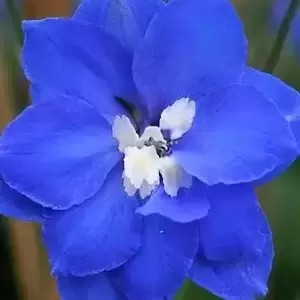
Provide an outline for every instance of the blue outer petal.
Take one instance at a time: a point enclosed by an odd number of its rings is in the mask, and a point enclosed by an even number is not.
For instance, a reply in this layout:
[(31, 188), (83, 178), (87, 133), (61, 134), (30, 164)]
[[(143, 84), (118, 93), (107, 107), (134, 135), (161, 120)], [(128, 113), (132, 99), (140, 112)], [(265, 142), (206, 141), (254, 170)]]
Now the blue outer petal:
[(108, 300), (126, 300), (127, 298), (121, 295), (116, 289), (111, 282), (109, 278), (108, 273), (99, 273), (101, 274), (91, 276), (81, 277), (75, 277), (71, 276), (61, 277), (58, 278), (58, 289), (61, 299), (62, 300), (101, 300), (99, 299)]
[(261, 72), (257, 70), (250, 68), (246, 68), (241, 81), (241, 82), (247, 85), (253, 86), (258, 90), (264, 93), (266, 97), (273, 101), (277, 105), (279, 109), (285, 117), (290, 123), (298, 144), (298, 148), (300, 149), (300, 94), (295, 90), (276, 77), (267, 73)]
[(0, 178), (0, 214), (25, 221), (42, 222), (44, 219), (42, 213), (43, 207), (33, 202), (28, 198), (22, 195), (8, 186), (3, 180), (4, 179)]
[[(37, 103), (41, 101), (49, 100), (54, 99), (58, 97), (62, 97), (63, 96), (59, 91), (55, 90), (51, 90), (51, 89), (40, 86), (37, 84), (31, 84), (30, 87), (30, 94), (32, 103)], [(104, 110), (102, 110), (101, 115), (109, 124), (113, 125), (116, 116), (117, 115), (108, 113), (104, 113)], [(128, 113), (122, 108), (120, 108), (119, 114), (121, 114), (121, 113), (125, 115)], [(101, 96), (104, 97), (104, 94)]]
[[(65, 97), (57, 90), (53, 90), (37, 84), (31, 84), (30, 86), (30, 90), (31, 102), (35, 104), (36, 103), (47, 100), (47, 101), (60, 97)], [(112, 112), (113, 113), (110, 113), (104, 109), (104, 106), (100, 113), (102, 117), (112, 126), (116, 115)], [(120, 107), (120, 110), (118, 110), (118, 105), (117, 107), (118, 113), (126, 115), (127, 113), (124, 109)], [(110, 98), (112, 96), (108, 96), (110, 100), (115, 101), (114, 99)], [(101, 97), (103, 97), (104, 99), (105, 95), (103, 93)]]
[[(290, 123), (292, 130), (297, 142), (298, 148), (300, 150), (300, 94), (295, 90), (286, 84), (278, 78), (270, 74), (266, 73), (250, 68), (246, 68), (241, 81), (245, 84), (253, 86), (257, 89), (264, 93), (266, 97), (273, 101), (277, 106), (280, 111)], [(282, 173), (289, 167), (290, 163), (286, 163), (288, 164), (282, 165), (277, 168), (272, 172), (266, 176), (255, 182), (257, 185), (264, 184), (268, 182)]]
[[(63, 95), (61, 91), (50, 89), (40, 85), (36, 84), (31, 84), (30, 87), (30, 93), (31, 101), (33, 104), (38, 103), (38, 102), (48, 100), (46, 101), (60, 97), (65, 97), (65, 95)], [(112, 126), (115, 118), (116, 114), (127, 115), (128, 112), (123, 109), (125, 108), (120, 107), (118, 108), (119, 103), (114, 109), (118, 109), (117, 110), (116, 112), (112, 111), (113, 112), (108, 112), (103, 106), (100, 112), (102, 117)], [(109, 99), (114, 102), (116, 100), (112, 98), (111, 99), (111, 94), (107, 99)], [(101, 96), (101, 98), (107, 97), (107, 94), (106, 97), (104, 92)]]
[(37, 84), (31, 84), (29, 90), (30, 94), (31, 102), (35, 104), (41, 101), (49, 100), (58, 97), (56, 96), (61, 96), (58, 91), (54, 91), (46, 88), (43, 88)]
[[(61, 300), (130, 300), (118, 291), (111, 281), (109, 273), (104, 272), (97, 275), (90, 276), (84, 277), (72, 277), (74, 276), (60, 277), (58, 279), (58, 288)], [(157, 298), (151, 298), (151, 300), (168, 300), (175, 299), (172, 297), (162, 297)]]
[(274, 104), (266, 98), (263, 94), (252, 87), (236, 84), (221, 89), (217, 92), (213, 93), (198, 101), (196, 110), (197, 112), (192, 127), (173, 148), (173, 154), (177, 161), (186, 171), (209, 185), (221, 183), (230, 184), (249, 182), (259, 179), (270, 173), (279, 166), (290, 164), (296, 159), (298, 150), (295, 140), (288, 123)]
[(28, 108), (14, 121), (7, 128), (3, 134), (3, 160), (1, 168), (3, 178), (9, 185), (39, 204), (56, 209), (65, 209), (82, 202), (95, 194), (100, 188), (110, 170), (121, 158), (117, 148), (116, 141), (112, 136), (110, 125), (87, 103), (70, 97), (62, 97), (40, 102)]
[(52, 271), (55, 275), (65, 274), (71, 274), (77, 276), (83, 276), (97, 273), (115, 268), (126, 262), (138, 249), (140, 245), (141, 216), (135, 213), (139, 203), (135, 197), (130, 197), (125, 193), (123, 185), (121, 168), (116, 167), (108, 177), (104, 185), (96, 195), (79, 206), (74, 207), (67, 211), (59, 212), (43, 225), (43, 238), (49, 254)]
[(177, 197), (173, 198), (167, 195), (164, 191), (163, 187), (159, 187), (150, 197), (146, 204), (139, 208), (138, 212), (145, 216), (153, 214), (159, 214), (176, 222), (185, 223), (194, 221), (202, 218), (207, 215), (209, 208), (209, 203), (206, 196), (206, 190), (205, 185), (194, 179), (193, 182), (193, 186), (189, 189), (185, 189), (181, 188), (178, 193)]
[(120, 288), (130, 300), (142, 300), (140, 299), (150, 300), (163, 298), (172, 295), (180, 288), (191, 265), (199, 245), (198, 236), (198, 222), (182, 224), (170, 221), (160, 216), (157, 215), (145, 217), (144, 230), (141, 242), (141, 249), (134, 258), (129, 261), (115, 272), (115, 280)]
[(207, 193), (211, 206), (208, 215), (200, 221), (200, 244), (203, 250), (204, 256), (209, 260), (218, 260), (222, 261), (233, 259), (242, 255), (259, 253), (265, 244), (265, 236), (259, 233), (265, 221), (261, 214), (261, 210), (257, 204), (257, 198), (254, 190), (251, 185), (226, 186), (220, 185), (209, 188)]
[(57, 92), (57, 94), (71, 95), (86, 100), (102, 113), (114, 115), (122, 111), (121, 107), (113, 97), (116, 96), (132, 101), (136, 100), (136, 89), (132, 78), (131, 69), (132, 60), (131, 56), (127, 51), (116, 39), (94, 24), (89, 24), (70, 19), (46, 19), (37, 21), (23, 21), (23, 28), (25, 35), (24, 47), (22, 54), (24, 69), (28, 79), (32, 82), (38, 84), (43, 87)]
[(134, 78), (139, 90), (144, 97), (151, 117), (157, 119), (161, 110), (176, 100), (189, 96), (194, 98), (238, 80), (244, 67), (247, 57), (247, 47), (241, 22), (237, 16), (230, 1), (218, 0), (174, 0), (164, 9), (157, 13), (150, 24), (145, 36), (135, 54), (133, 66)]
[(76, 12), (74, 18), (80, 19), (94, 23), (98, 25), (117, 38), (121, 43), (124, 46), (131, 52), (133, 52), (139, 42), (143, 37), (151, 20), (157, 11), (161, 9), (165, 5), (163, 0), (101, 0), (103, 1), (95, 0), (83, 0)]
[[(251, 253), (246, 247), (245, 252), (241, 253), (235, 259), (220, 261), (209, 260), (203, 255), (203, 251), (200, 250), (193, 266), (190, 271), (190, 278), (199, 285), (207, 289), (211, 292), (225, 300), (233, 300), (240, 299), (251, 300), (256, 298), (256, 296), (264, 296), (267, 292), (267, 282), (271, 269), (273, 254), (272, 239), (270, 230), (266, 220), (259, 206), (252, 201), (253, 209), (257, 209), (256, 217), (250, 222), (249, 226), (253, 228), (252, 236), (254, 243), (254, 247)], [(255, 235), (260, 242), (263, 236), (265, 243), (261, 243), (261, 247), (257, 248), (258, 244), (256, 240)], [(235, 230), (237, 235), (241, 235), (238, 232), (240, 224), (236, 224)], [(236, 218), (233, 213), (230, 217)], [(226, 231), (226, 226), (222, 228)], [(240, 220), (237, 217), (237, 222)], [(242, 228), (247, 228), (246, 225)], [(216, 247), (220, 246), (217, 243)]]

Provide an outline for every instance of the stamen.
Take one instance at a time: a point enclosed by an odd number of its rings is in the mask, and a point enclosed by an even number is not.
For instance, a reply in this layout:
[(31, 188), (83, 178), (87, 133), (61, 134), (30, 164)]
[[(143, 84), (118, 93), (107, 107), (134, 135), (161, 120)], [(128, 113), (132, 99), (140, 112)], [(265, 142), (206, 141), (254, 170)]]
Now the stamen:
[(158, 154), (159, 157), (162, 157), (167, 156), (171, 154), (171, 142), (153, 141), (155, 140), (151, 137), (143, 144), (146, 146), (154, 146), (157, 154)]

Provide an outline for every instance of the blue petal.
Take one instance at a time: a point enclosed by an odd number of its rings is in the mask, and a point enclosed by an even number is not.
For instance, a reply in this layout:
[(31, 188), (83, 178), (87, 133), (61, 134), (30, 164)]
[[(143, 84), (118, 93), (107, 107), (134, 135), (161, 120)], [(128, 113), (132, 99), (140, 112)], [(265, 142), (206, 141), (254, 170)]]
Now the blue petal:
[(149, 216), (144, 218), (144, 231), (141, 242), (141, 248), (137, 255), (120, 268), (115, 271), (115, 279), (118, 285), (128, 298), (132, 300), (138, 300), (142, 299), (149, 300), (164, 298), (174, 294), (180, 288), (191, 265), (199, 245), (198, 240), (198, 222), (182, 224), (170, 221), (160, 216)]
[(116, 39), (94, 24), (89, 24), (69, 19), (46, 19), (37, 21), (23, 21), (23, 28), (25, 35), (24, 47), (22, 55), (24, 68), (27, 77), (32, 83), (39, 84), (41, 87), (55, 91), (58, 94), (74, 96), (87, 101), (102, 113), (114, 115), (123, 110), (113, 96), (117, 96), (130, 101), (136, 100), (136, 89), (132, 78), (131, 69), (132, 60), (131, 56), (127, 51)]
[(58, 91), (54, 91), (49, 89), (43, 88), (37, 84), (31, 84), (29, 89), (31, 101), (32, 103), (36, 103), (42, 101), (49, 100), (57, 97), (60, 96)]
[(127, 298), (121, 295), (116, 289), (111, 282), (107, 273), (101, 273), (96, 275), (83, 277), (75, 277), (71, 276), (61, 277), (58, 278), (58, 289), (61, 300), (101, 300), (99, 299), (108, 300), (126, 300)]
[(157, 119), (161, 110), (178, 99), (189, 96), (196, 98), (219, 87), (237, 81), (240, 76), (245, 64), (247, 56), (247, 48), (242, 26), (230, 1), (218, 0), (177, 0), (171, 2), (166, 8), (157, 13), (150, 24), (144, 39), (135, 53), (133, 68), (134, 78), (139, 90), (144, 97), (151, 117)]
[(217, 92), (211, 94), (200, 100), (197, 105), (197, 113), (192, 127), (181, 139), (178, 144), (173, 146), (173, 154), (177, 161), (186, 171), (200, 180), (210, 185), (219, 183), (232, 184), (254, 181), (263, 177), (281, 165), (289, 165), (296, 159), (298, 151), (295, 140), (288, 123), (274, 104), (266, 98), (263, 94), (252, 87), (236, 84), (221, 89)]
[[(254, 244), (253, 251), (249, 253), (249, 249), (245, 249), (245, 252), (241, 253), (234, 259), (219, 261), (208, 260), (204, 255), (202, 251), (199, 251), (197, 258), (190, 271), (190, 278), (197, 284), (207, 289), (211, 292), (225, 300), (248, 299), (254, 299), (258, 296), (264, 296), (267, 292), (267, 281), (271, 270), (273, 255), (272, 239), (270, 230), (262, 211), (257, 204), (256, 215), (249, 225), (253, 228), (252, 237)], [(263, 237), (265, 243), (257, 243), (256, 238), (261, 242)], [(236, 224), (236, 230), (239, 231), (239, 224)], [(227, 230), (226, 225), (223, 230)], [(253, 206), (256, 204), (253, 200)], [(242, 230), (246, 228), (245, 224)], [(256, 247), (261, 244), (260, 248)], [(240, 199), (242, 203), (244, 199)]]
[[(37, 103), (43, 101), (48, 101), (52, 99), (55, 99), (59, 97), (65, 97), (65, 95), (62, 95), (61, 92), (60, 92), (56, 90), (52, 90), (43, 86), (41, 86), (37, 84), (31, 84), (30, 87), (30, 94), (32, 103)], [(113, 114), (104, 113), (104, 110), (102, 110), (101, 115), (112, 127), (115, 117), (115, 115)], [(123, 108), (120, 110), (120, 114), (122, 112)], [(124, 110), (123, 114), (127, 114)], [(101, 96), (104, 97), (104, 95)]]
[(143, 215), (159, 214), (176, 222), (185, 223), (194, 221), (202, 218), (207, 215), (209, 208), (209, 203), (206, 197), (206, 190), (205, 185), (194, 179), (193, 182), (193, 186), (189, 189), (185, 189), (181, 188), (176, 198), (172, 198), (165, 193), (163, 187), (159, 187), (150, 197), (146, 204), (139, 208), (137, 211)]
[[(273, 101), (277, 106), (281, 112), (290, 123), (292, 130), (297, 142), (298, 148), (300, 150), (300, 94), (295, 90), (286, 84), (278, 78), (272, 75), (250, 68), (246, 68), (241, 81), (245, 84), (253, 86), (257, 89), (264, 93), (266, 97)], [(286, 165), (282, 165), (275, 169), (274, 171), (255, 182), (255, 184), (259, 185), (264, 184), (268, 182), (282, 173), (289, 167), (290, 164), (289, 161)]]
[(221, 185), (208, 188), (208, 196), (211, 206), (208, 215), (200, 221), (200, 244), (207, 260), (229, 260), (249, 253), (249, 255), (259, 252), (265, 246), (265, 238), (263, 234), (259, 234), (261, 228), (265, 221), (261, 213), (261, 210), (257, 204), (257, 198), (254, 190), (251, 185), (246, 185), (226, 186)]
[(98, 25), (106, 31), (116, 37), (121, 43), (125, 47), (131, 52), (133, 52), (137, 45), (143, 37), (151, 20), (157, 11), (161, 9), (165, 5), (163, 0), (105, 0), (100, 1), (98, 0), (83, 0), (76, 12), (74, 17), (77, 19), (81, 19)]
[(281, 112), (290, 123), (298, 144), (300, 150), (300, 94), (295, 90), (286, 84), (278, 78), (272, 75), (250, 68), (246, 68), (242, 78), (242, 83), (247, 85), (254, 86), (258, 90), (264, 93), (266, 97), (273, 101), (277, 106)]
[(22, 195), (8, 186), (3, 180), (4, 179), (0, 178), (0, 214), (25, 221), (41, 222), (44, 220), (42, 213), (43, 207), (33, 202), (28, 198)]
[(65, 209), (80, 203), (94, 195), (100, 188), (110, 170), (121, 158), (111, 132), (111, 127), (96, 111), (85, 102), (69, 97), (62, 97), (35, 104), (28, 108), (14, 121), (8, 126), (3, 135), (3, 159), (2, 174), (3, 178), (9, 185), (39, 204), (56, 209)]
[(111, 172), (102, 188), (95, 196), (78, 206), (74, 207), (67, 211), (59, 212), (43, 225), (43, 238), (50, 257), (50, 263), (52, 267), (52, 272), (57, 275), (64, 275), (71, 274), (77, 276), (83, 276), (97, 273), (115, 268), (126, 262), (129, 258), (133, 256), (140, 246), (141, 216), (135, 213), (138, 203), (136, 197), (130, 197), (125, 193), (123, 185), (121, 168), (117, 167)]

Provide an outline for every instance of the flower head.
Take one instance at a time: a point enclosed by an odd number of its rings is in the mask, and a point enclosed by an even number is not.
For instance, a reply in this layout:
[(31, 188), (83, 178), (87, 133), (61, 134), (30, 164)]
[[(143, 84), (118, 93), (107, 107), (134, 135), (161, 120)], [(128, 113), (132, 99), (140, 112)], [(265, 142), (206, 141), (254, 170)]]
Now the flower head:
[[(22, 55), (25, 73), (32, 84), (33, 103), (5, 129), (1, 140), (0, 165), (6, 192), (25, 195), (12, 201), (10, 209), (1, 208), (4, 214), (14, 215), (14, 208), (21, 200), (26, 207), (34, 205), (42, 210), (43, 239), (48, 251), (53, 275), (57, 277), (60, 294), (65, 300), (89, 298), (140, 300), (161, 300), (173, 297), (186, 277), (225, 299), (248, 298), (267, 293), (266, 282), (270, 271), (273, 254), (270, 230), (256, 199), (253, 186), (271, 179), (289, 166), (298, 155), (299, 125), (299, 94), (274, 77), (247, 67), (247, 44), (240, 21), (228, 0), (174, 0), (167, 4), (159, 0), (138, 0), (124, 1), (84, 0), (72, 19), (49, 19), (24, 22), (25, 41)], [(23, 209), (23, 217), (29, 216), (28, 210)]]
[[(143, 199), (149, 196), (156, 189), (160, 182), (161, 175), (165, 193), (172, 197), (176, 197), (178, 192), (181, 187), (190, 188), (192, 184), (192, 176), (187, 173), (176, 163), (176, 159), (172, 155), (172, 145), (180, 142), (180, 137), (190, 129), (195, 115), (195, 102), (186, 98), (178, 100), (171, 106), (167, 107), (162, 113), (159, 123), (160, 126), (147, 126), (141, 136), (139, 137), (130, 121), (126, 116), (116, 117), (113, 126), (113, 136), (118, 140), (119, 144), (118, 149), (124, 153), (124, 170), (123, 175), (125, 191), (130, 195), (134, 195), (136, 191), (139, 191), (140, 197)], [(170, 139), (165, 139), (161, 130), (169, 130)]]

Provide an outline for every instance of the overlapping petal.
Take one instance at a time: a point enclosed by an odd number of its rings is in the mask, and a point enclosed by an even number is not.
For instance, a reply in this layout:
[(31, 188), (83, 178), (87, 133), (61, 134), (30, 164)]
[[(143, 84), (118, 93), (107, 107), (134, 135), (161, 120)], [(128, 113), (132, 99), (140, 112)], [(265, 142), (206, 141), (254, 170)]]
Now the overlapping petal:
[(31, 98), (31, 102), (35, 104), (36, 103), (42, 101), (49, 100), (53, 98), (55, 98), (63, 95), (58, 91), (57, 91), (42, 87), (37, 84), (31, 84), (29, 88), (30, 98)]
[(145, 33), (151, 20), (157, 11), (158, 11), (165, 5), (163, 0), (116, 0), (83, 0), (75, 13), (75, 18), (91, 22), (98, 25), (106, 31), (116, 37), (121, 43), (124, 46), (132, 53), (145, 34)]
[(58, 283), (58, 289), (60, 296), (62, 300), (84, 300), (82, 299), (91, 300), (97, 300), (101, 299), (106, 300), (127, 300), (127, 298), (120, 294), (113, 285), (109, 277), (108, 273), (104, 272), (96, 275), (83, 277), (65, 276), (67, 277), (59, 277), (57, 281)]
[(278, 166), (291, 164), (296, 159), (298, 151), (296, 143), (289, 124), (279, 111), (274, 103), (268, 100), (263, 94), (252, 87), (239, 84), (235, 84), (210, 94), (197, 102), (197, 113), (192, 127), (181, 139), (179, 143), (173, 146), (173, 154), (177, 161), (186, 171), (209, 185), (218, 183), (233, 184), (247, 182), (260, 179), (275, 170)]
[(267, 98), (268, 98), (274, 102), (285, 117), (290, 123), (292, 129), (297, 141), (300, 150), (300, 94), (295, 90), (291, 87), (286, 84), (278, 78), (272, 75), (250, 68), (246, 68), (243, 75), (241, 82), (247, 85), (253, 86), (257, 89), (265, 94)]
[[(241, 81), (242, 83), (253, 86), (265, 94), (267, 98), (273, 101), (289, 123), (294, 134), (299, 150), (300, 148), (300, 94), (295, 90), (286, 84), (278, 78), (272, 75), (250, 68), (246, 68)], [(290, 161), (285, 164), (283, 164), (274, 169), (273, 171), (262, 178), (256, 181), (255, 184), (259, 185), (264, 184), (283, 173), (290, 165)]]
[(24, 21), (23, 28), (25, 35), (24, 47), (22, 52), (23, 64), (25, 73), (30, 81), (59, 95), (70, 95), (87, 101), (100, 112), (104, 114), (113, 115), (122, 112), (122, 108), (114, 98), (114, 96), (120, 97), (129, 101), (133, 101), (137, 100), (136, 88), (132, 78), (131, 69), (131, 65), (132, 61), (131, 56), (125, 48), (112, 36), (95, 24), (86, 23), (70, 19), (46, 19), (37, 21)]
[(105, 184), (95, 196), (78, 206), (74, 207), (67, 211), (58, 212), (49, 219), (45, 224), (43, 228), (43, 238), (49, 254), (52, 271), (55, 275), (63, 275), (72, 274), (76, 276), (84, 276), (116, 268), (133, 256), (138, 249), (140, 244), (141, 216), (135, 213), (138, 203), (136, 197), (129, 197), (125, 192), (122, 183), (122, 174), (120, 168), (116, 167), (108, 177)]
[(10, 217), (19, 219), (24, 221), (28, 221), (41, 222), (44, 220), (42, 212), (43, 211), (43, 207), (35, 203), (28, 198), (11, 188), (4, 182), (2, 178), (0, 178), (0, 214)]
[[(194, 282), (220, 297), (227, 300), (242, 299), (253, 299), (257, 296), (264, 296), (267, 291), (267, 282), (271, 269), (273, 254), (272, 239), (269, 227), (262, 211), (249, 189), (242, 187), (235, 187), (230, 191), (231, 187), (227, 187), (214, 196), (215, 204), (212, 200), (212, 208), (210, 218), (203, 226), (200, 233), (200, 249), (194, 264), (190, 271), (190, 277)], [(216, 207), (222, 202), (221, 207), (225, 209), (224, 214), (219, 212), (220, 208)], [(213, 223), (215, 222), (223, 228), (218, 228)], [(229, 213), (230, 208), (233, 213)]]
[(138, 88), (144, 97), (152, 120), (158, 119), (160, 113), (166, 106), (183, 97), (189, 96), (195, 98), (212, 91), (219, 87), (237, 81), (244, 67), (247, 57), (247, 47), (241, 23), (230, 1), (216, 0), (174, 0), (164, 9), (158, 12), (151, 22), (144, 38), (137, 50), (134, 57), (133, 70), (134, 78)]
[(134, 258), (129, 261), (118, 270), (116, 270), (115, 279), (118, 285), (131, 300), (138, 300), (143, 299), (147, 300), (160, 299), (165, 299), (176, 292), (180, 288), (187, 273), (192, 263), (198, 247), (198, 222), (182, 224), (174, 222), (160, 216), (149, 216), (144, 218), (144, 230), (141, 241), (141, 249)]
[(218, 185), (208, 189), (207, 196), (211, 205), (208, 215), (200, 221), (200, 244), (205, 257), (209, 260), (224, 261), (234, 259), (242, 255), (250, 255), (258, 253), (265, 247), (265, 235), (259, 232), (265, 223), (265, 219), (257, 203), (257, 198), (254, 189), (251, 185), (236, 185), (228, 186)]
[(143, 206), (138, 209), (138, 212), (145, 216), (155, 214), (159, 214), (176, 222), (185, 223), (194, 221), (203, 218), (208, 212), (210, 206), (206, 196), (206, 190), (205, 185), (194, 179), (192, 187), (189, 189), (180, 189), (178, 195), (173, 198), (166, 194), (163, 187), (159, 187), (150, 197), (148, 201)]
[(110, 125), (86, 102), (70, 97), (60, 97), (47, 101), (43, 101), (33, 105), (25, 110), (22, 114), (7, 127), (3, 134), (3, 154), (1, 165), (3, 178), (9, 185), (39, 204), (56, 209), (65, 209), (80, 203), (94, 195), (100, 188), (109, 172), (121, 157), (118, 151), (116, 142), (112, 137)]

